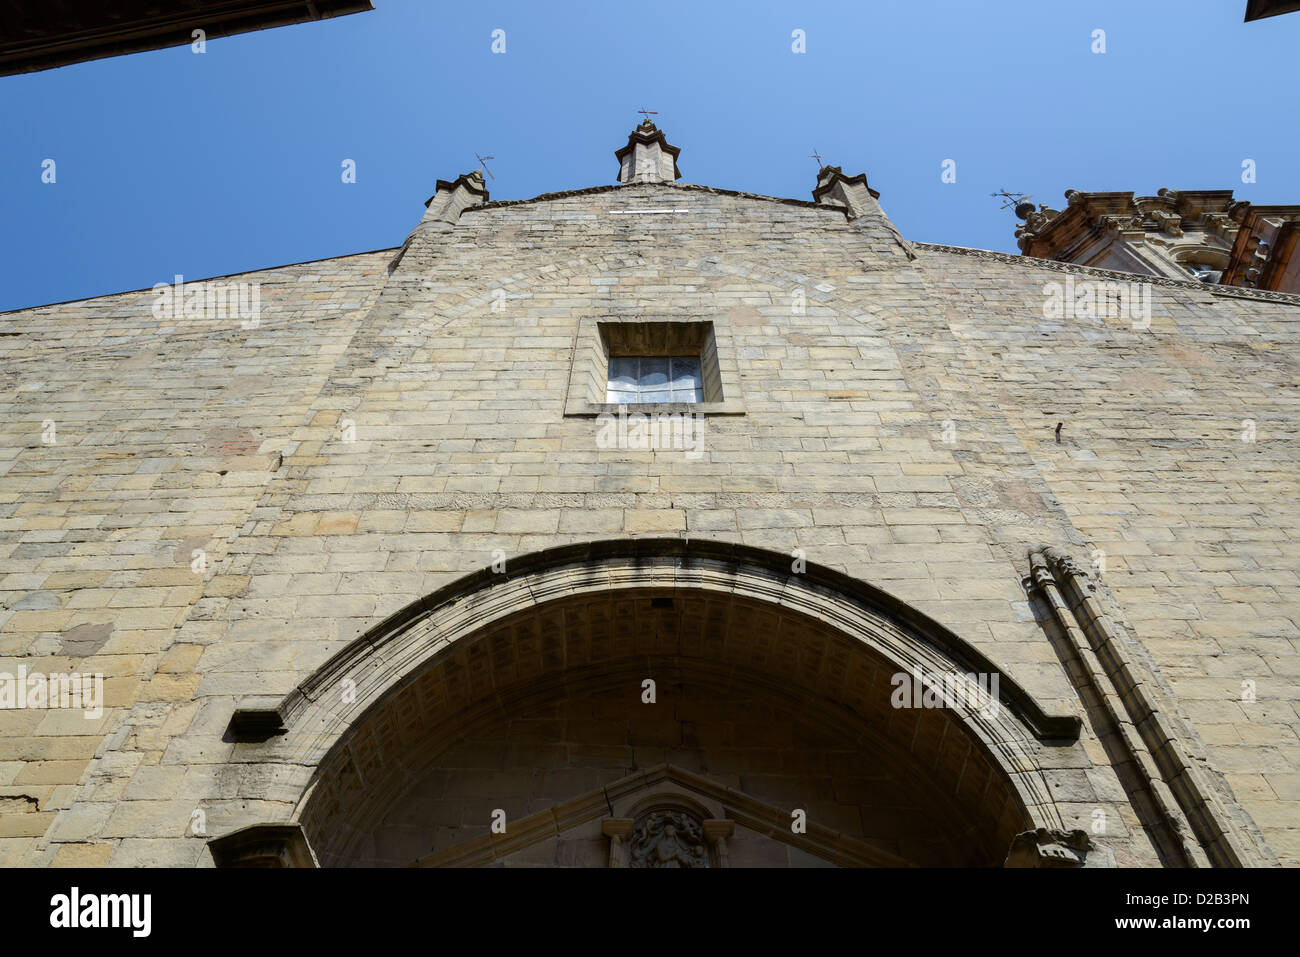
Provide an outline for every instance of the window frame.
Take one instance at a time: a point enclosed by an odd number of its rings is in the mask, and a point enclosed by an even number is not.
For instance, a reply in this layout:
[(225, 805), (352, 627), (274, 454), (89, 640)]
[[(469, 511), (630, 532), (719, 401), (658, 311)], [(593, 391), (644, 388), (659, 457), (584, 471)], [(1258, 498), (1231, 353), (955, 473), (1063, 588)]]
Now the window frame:
[[(733, 343), (726, 318), (713, 320), (652, 318), (637, 316), (596, 316), (580, 318), (572, 358), (569, 385), (565, 400), (564, 416), (596, 416), (631, 411), (657, 413), (691, 413), (707, 415), (743, 415), (745, 411)], [(610, 358), (672, 357), (699, 354), (703, 402), (650, 402), (620, 403), (607, 401)]]
[[(627, 405), (639, 405), (665, 402), (699, 404), (704, 403), (704, 390), (701, 358), (698, 354), (665, 356), (647, 355), (629, 356), (609, 355), (605, 402)], [(631, 374), (631, 388), (615, 388), (615, 366), (635, 363), (634, 370)], [(666, 367), (664, 371), (665, 381), (661, 384), (648, 384), (644, 381), (655, 372), (645, 370), (647, 364), (664, 363)], [(677, 384), (688, 376), (692, 384), (687, 388), (679, 388)], [(635, 397), (631, 401), (621, 402), (613, 396), (630, 395)], [(647, 398), (652, 393), (666, 393), (668, 398)], [(686, 392), (691, 392), (692, 398), (679, 397)], [(691, 371), (683, 373), (682, 366), (687, 366)]]

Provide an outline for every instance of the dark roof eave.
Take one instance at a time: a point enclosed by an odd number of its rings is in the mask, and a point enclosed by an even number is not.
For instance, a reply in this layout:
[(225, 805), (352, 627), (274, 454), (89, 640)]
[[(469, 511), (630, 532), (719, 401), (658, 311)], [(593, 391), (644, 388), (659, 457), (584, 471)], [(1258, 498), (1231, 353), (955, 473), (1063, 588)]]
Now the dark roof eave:
[(24, 38), (0, 40), (0, 76), (21, 75), (89, 61), (191, 44), (194, 27), (203, 27), (206, 40), (374, 10), (371, 0), (314, 0), (310, 3), (299, 0), (229, 0), (204, 6), (197, 5), (150, 15), (148, 6), (140, 3), (117, 6), (118, 19), (111, 19), (108, 12), (78, 29), (67, 28), (61, 4), (51, 5), (47, 12), (38, 4), (28, 5), (42, 14), (28, 12), (19, 27), (27, 26)]
[(1300, 10), (1300, 0), (1248, 0), (1245, 14), (1244, 22), (1250, 22), (1272, 17)]

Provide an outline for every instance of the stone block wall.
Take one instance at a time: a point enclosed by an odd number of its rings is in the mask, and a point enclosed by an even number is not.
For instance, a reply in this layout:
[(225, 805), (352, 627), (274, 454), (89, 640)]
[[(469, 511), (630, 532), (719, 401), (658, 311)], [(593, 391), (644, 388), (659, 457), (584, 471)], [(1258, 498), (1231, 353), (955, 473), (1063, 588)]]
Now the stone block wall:
[[(110, 704), (99, 722), (56, 712), (0, 711), (0, 863), (207, 864), (190, 819), (201, 808), (212, 836), (249, 820), (288, 820), (297, 796), (241, 775), (224, 732), (235, 706), (276, 701), (341, 647), (397, 609), (472, 570), (560, 543), (644, 535), (718, 539), (794, 554), (877, 585), (958, 632), (1054, 712), (1083, 710), (1021, 587), (1031, 544), (1060, 544), (1087, 566), (1095, 549), (1106, 553), (1101, 595), (1219, 785), (1264, 860), (1300, 861), (1296, 566), (1296, 364), (1287, 342), (1300, 318), (1300, 301), (1212, 294), (1189, 283), (1156, 287), (1149, 331), (1115, 320), (1044, 319), (1044, 284), (1065, 274), (1034, 263), (919, 246), (913, 259), (882, 215), (663, 184), (622, 186), (466, 209), (453, 227), (417, 231), (389, 276), (392, 250), (244, 275), (263, 284), (263, 317), (257, 330), (184, 322), (160, 331), (143, 292), (6, 314), (2, 338), (5, 545), (0, 546), (0, 666), (103, 670)], [(579, 321), (613, 316), (712, 321), (734, 342), (744, 413), (707, 417), (702, 454), (600, 447), (596, 419), (564, 414)], [(1078, 828), (1113, 795), (1084, 772), (1065, 801)], [(1109, 760), (1084, 729), (1094, 773)], [(41, 444), (43, 421), (56, 422), (58, 444)], [(1256, 442), (1239, 442), (1244, 418), (1256, 422)], [(207, 552), (207, 571), (190, 572), (194, 549)], [(1255, 702), (1242, 703), (1242, 679), (1254, 680)]]

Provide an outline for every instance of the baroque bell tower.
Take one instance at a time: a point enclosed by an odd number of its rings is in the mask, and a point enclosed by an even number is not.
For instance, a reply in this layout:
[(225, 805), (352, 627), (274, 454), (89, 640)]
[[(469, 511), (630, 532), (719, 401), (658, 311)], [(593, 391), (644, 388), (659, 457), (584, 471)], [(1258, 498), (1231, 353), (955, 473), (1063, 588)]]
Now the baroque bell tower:
[(1027, 256), (1165, 278), (1188, 279), (1281, 292), (1300, 292), (1300, 257), (1295, 254), (1300, 231), (1300, 206), (1258, 206), (1234, 198), (1231, 190), (1161, 190), (1154, 196), (1136, 196), (1131, 192), (1089, 192), (1066, 190), (1067, 206), (1062, 211), (1043, 206), (1027, 212), (1016, 232), (1019, 248)]

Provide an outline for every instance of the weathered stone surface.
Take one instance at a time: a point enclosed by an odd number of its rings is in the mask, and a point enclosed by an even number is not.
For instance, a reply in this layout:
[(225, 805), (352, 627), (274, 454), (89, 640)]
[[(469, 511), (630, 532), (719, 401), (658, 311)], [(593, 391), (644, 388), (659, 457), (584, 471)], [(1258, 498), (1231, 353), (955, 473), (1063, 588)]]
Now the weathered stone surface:
[[(263, 770), (250, 746), (221, 740), (231, 713), (247, 699), (278, 700), (347, 643), (405, 605), (465, 575), (554, 546), (612, 538), (677, 537), (757, 546), (874, 584), (955, 632), (1053, 712), (1078, 711), (1075, 683), (1020, 589), (1030, 545), (1061, 545), (1099, 580), (1098, 602), (1127, 642), (1137, 679), (1170, 715), (1188, 753), (1214, 773), (1217, 797), (1265, 862), (1300, 863), (1300, 630), (1295, 339), (1300, 300), (1172, 282), (1154, 285), (1149, 329), (1115, 318), (1045, 318), (1045, 284), (1066, 278), (1059, 264), (906, 243), (862, 190), (847, 208), (679, 185), (667, 180), (543, 197), (533, 202), (473, 204), (413, 235), (390, 275), (396, 249), (234, 276), (261, 284), (262, 316), (254, 329), (226, 319), (156, 319), (150, 290), (7, 313), (1, 345), (0, 670), (99, 672), (107, 677), (103, 716), (0, 710), (0, 785), (6, 793), (70, 787), (68, 807), (0, 813), (0, 863), (209, 864), (201, 839), (187, 832), (198, 809), (233, 830), (238, 800), (266, 803), (268, 819), (290, 814), (299, 780)], [(744, 412), (706, 418), (699, 453), (601, 446), (595, 418), (564, 415), (580, 320), (607, 316), (728, 323)], [(466, 801), (494, 797), (522, 814), (648, 763), (683, 763), (762, 789), (809, 787), (808, 751), (766, 727), (752, 739), (678, 715), (668, 725), (625, 725), (617, 742), (602, 740), (602, 722), (567, 730), (563, 776), (524, 780), (512, 767), (547, 768), (557, 739), (530, 725), (526, 756), (423, 796), (429, 828), (465, 828)], [(1152, 866), (1157, 858), (1086, 715), (1081, 744), (1049, 767), (1065, 830), (1090, 828), (1102, 810), (1116, 862)], [(732, 863), (798, 856), (739, 836)], [(552, 857), (604, 860), (599, 829)], [(858, 823), (881, 839), (901, 824), (880, 808)], [(919, 720), (911, 732), (940, 759), (947, 744)], [(829, 816), (842, 800), (809, 794)], [(453, 831), (419, 836), (444, 847)]]

